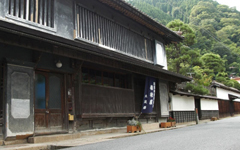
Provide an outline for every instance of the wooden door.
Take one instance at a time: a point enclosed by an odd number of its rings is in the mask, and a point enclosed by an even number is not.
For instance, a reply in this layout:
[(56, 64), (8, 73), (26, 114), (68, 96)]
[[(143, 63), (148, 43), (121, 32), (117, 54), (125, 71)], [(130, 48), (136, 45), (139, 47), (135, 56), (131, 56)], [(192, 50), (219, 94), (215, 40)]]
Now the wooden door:
[(52, 132), (58, 132), (63, 131), (63, 125), (64, 121), (63, 118), (64, 112), (63, 97), (63, 75), (54, 73), (36, 72), (35, 79), (35, 129), (36, 133), (41, 132), (39, 133)]
[(229, 105), (230, 115), (233, 116), (234, 114), (234, 104), (233, 100), (230, 99), (229, 101)]
[(198, 110), (198, 116), (200, 120), (202, 116), (201, 113), (201, 108), (200, 99), (199, 98), (195, 98), (195, 108), (199, 109)]

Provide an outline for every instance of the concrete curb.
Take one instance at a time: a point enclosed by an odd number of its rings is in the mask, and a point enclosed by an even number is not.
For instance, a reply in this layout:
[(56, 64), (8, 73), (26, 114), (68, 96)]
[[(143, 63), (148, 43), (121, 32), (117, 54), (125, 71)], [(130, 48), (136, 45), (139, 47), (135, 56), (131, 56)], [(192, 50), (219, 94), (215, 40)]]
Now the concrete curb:
[[(39, 137), (39, 141), (33, 144), (28, 143), (26, 144), (13, 145), (5, 146), (0, 147), (0, 149), (13, 150), (11, 149), (18, 150), (33, 150), (46, 149), (44, 150), (56, 148), (55, 149), (63, 148), (72, 147), (89, 144), (101, 142), (109, 140), (127, 137), (135, 136), (152, 133), (165, 131), (178, 129), (180, 128), (184, 128), (184, 127), (196, 125), (196, 123), (192, 122), (188, 123), (183, 123), (177, 124), (177, 126), (176, 127), (168, 128), (157, 128), (153, 129), (145, 130), (145, 132), (130, 133), (126, 133), (126, 129), (125, 127), (121, 128), (107, 129), (98, 130), (84, 131), (79, 133), (66, 135), (66, 137), (71, 137), (71, 138), (64, 141), (49, 141), (44, 143), (40, 143), (40, 141), (42, 141), (44, 137)], [(200, 121), (200, 124), (208, 122), (210, 122), (210, 120), (204, 120)], [(44, 141), (45, 141), (51, 138), (50, 137), (59, 136), (57, 135), (52, 135), (45, 139)]]

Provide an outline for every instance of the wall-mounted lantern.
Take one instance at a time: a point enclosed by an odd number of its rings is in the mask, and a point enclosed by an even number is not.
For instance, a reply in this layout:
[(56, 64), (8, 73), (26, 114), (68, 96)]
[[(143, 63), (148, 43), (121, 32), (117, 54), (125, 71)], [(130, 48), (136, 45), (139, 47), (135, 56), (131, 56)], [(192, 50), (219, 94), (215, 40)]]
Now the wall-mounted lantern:
[(56, 64), (57, 69), (58, 68), (61, 68), (62, 66), (62, 64), (60, 60), (58, 60)]

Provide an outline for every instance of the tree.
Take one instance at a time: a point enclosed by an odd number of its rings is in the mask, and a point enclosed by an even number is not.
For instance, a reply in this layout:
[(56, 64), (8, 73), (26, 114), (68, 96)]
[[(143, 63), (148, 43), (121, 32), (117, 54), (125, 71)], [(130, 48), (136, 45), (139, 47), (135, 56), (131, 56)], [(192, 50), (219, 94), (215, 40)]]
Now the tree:
[(193, 77), (194, 82), (201, 85), (208, 86), (211, 84), (213, 76), (214, 76), (213, 71), (214, 70), (206, 69), (202, 69), (201, 67), (197, 66), (196, 65), (193, 69), (194, 74)]
[(216, 81), (217, 81), (221, 83), (222, 83), (227, 86), (236, 88), (236, 89), (240, 90), (240, 85), (237, 81), (233, 80), (230, 80), (227, 73), (223, 72), (221, 72), (217, 74), (216, 77)]
[[(200, 50), (196, 49), (191, 49), (189, 46), (193, 45), (195, 42), (195, 34), (193, 30), (186, 24), (179, 20), (175, 20), (166, 25), (168, 26), (167, 27), (174, 31), (181, 31), (184, 38), (183, 42), (176, 44), (169, 45), (166, 49), (167, 53), (169, 70), (186, 75), (189, 70), (190, 67), (193, 66), (197, 65), (201, 67), (202, 63), (199, 58), (200, 58)], [(195, 58), (196, 59), (191, 59), (191, 58)]]
[[(239, 85), (229, 80), (229, 74), (234, 73), (240, 75), (240, 13), (236, 8), (230, 8), (225, 5), (221, 5), (217, 2), (212, 0), (127, 0), (132, 4), (142, 11), (149, 15), (157, 21), (163, 24), (167, 24), (167, 27), (174, 31), (182, 31), (185, 39), (182, 43), (169, 45), (166, 47), (168, 59), (168, 66), (169, 70), (185, 75), (189, 72), (194, 72), (193, 79), (194, 77), (195, 84), (205, 85), (210, 83), (211, 78), (217, 78), (222, 81), (225, 85), (234, 86)], [(220, 77), (214, 76), (219, 73), (225, 73), (226, 77)], [(181, 19), (179, 20), (173, 20), (175, 19)], [(200, 86), (199, 89), (203, 89)]]
[(213, 70), (214, 74), (218, 74), (216, 73), (225, 71), (225, 60), (220, 57), (220, 55), (212, 53), (208, 53), (204, 54), (201, 58), (201, 60), (202, 60), (204, 64), (204, 68), (206, 69), (210, 69)]

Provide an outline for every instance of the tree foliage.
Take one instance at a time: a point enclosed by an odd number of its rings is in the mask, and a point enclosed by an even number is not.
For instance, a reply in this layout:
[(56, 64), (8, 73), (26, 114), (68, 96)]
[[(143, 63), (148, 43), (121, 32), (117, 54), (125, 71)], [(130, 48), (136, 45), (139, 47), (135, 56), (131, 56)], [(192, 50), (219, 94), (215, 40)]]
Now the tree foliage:
[[(198, 58), (200, 57), (200, 53), (199, 50), (195, 49), (193, 50), (188, 47), (192, 45), (196, 42), (195, 39), (195, 35), (194, 31), (190, 28), (190, 26), (186, 24), (178, 19), (179, 20), (175, 20), (167, 24), (167, 27), (175, 31), (181, 31), (184, 38), (183, 42), (182, 42), (178, 44), (173, 44), (166, 48), (167, 52), (168, 61), (168, 65), (170, 70), (178, 73), (185, 74), (186, 76), (189, 67), (192, 65), (201, 65), (201, 62)], [(197, 59), (192, 59), (190, 58), (195, 58)]]
[[(217, 79), (223, 83), (234, 87), (238, 87), (238, 85), (235, 81), (231, 81), (228, 76), (232, 75), (239, 76), (240, 74), (240, 21), (240, 12), (234, 7), (231, 8), (225, 5), (221, 5), (214, 0), (127, 0), (128, 2), (147, 14), (160, 23), (165, 25), (174, 31), (182, 31), (185, 38), (183, 42), (175, 45), (169, 45), (167, 48), (168, 62), (169, 70), (186, 75), (190, 72), (194, 72), (193, 79), (203, 85), (209, 82), (210, 79)], [(228, 80), (223, 80), (223, 77), (217, 76), (218, 73), (226, 73)]]
[(220, 56), (220, 55), (212, 53), (207, 53), (205, 54), (204, 54), (201, 58), (204, 63), (204, 68), (208, 69), (213, 70), (213, 71), (216, 75), (218, 72), (224, 72), (225, 70), (225, 60), (223, 60)]

